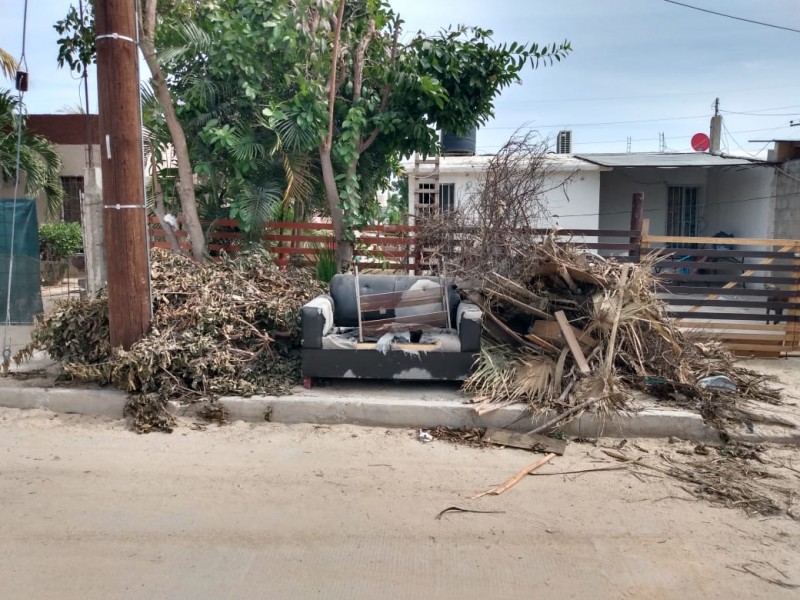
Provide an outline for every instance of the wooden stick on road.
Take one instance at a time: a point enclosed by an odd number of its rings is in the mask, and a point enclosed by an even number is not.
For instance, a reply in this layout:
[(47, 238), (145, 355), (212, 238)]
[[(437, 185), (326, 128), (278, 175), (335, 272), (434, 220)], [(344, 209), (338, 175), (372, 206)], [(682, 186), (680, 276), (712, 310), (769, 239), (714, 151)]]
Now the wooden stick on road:
[(553, 459), (557, 454), (551, 453), (529, 465), (517, 473), (504, 483), (474, 495), (469, 498), (473, 500), (486, 495), (498, 495), (503, 493), (515, 485), (527, 475)]

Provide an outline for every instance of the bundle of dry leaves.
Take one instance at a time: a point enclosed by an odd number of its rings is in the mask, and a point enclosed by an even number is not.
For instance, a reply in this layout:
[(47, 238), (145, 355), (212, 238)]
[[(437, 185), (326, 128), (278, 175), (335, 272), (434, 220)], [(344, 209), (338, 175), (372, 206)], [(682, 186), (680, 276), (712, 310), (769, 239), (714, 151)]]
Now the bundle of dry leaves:
[(322, 288), (310, 270), (297, 269), (286, 271), (278, 270), (268, 252), (257, 250), (199, 265), (186, 256), (163, 250), (152, 250), (151, 262), (153, 316), (151, 332), (128, 350), (110, 347), (108, 331), (108, 304), (105, 295), (86, 301), (72, 299), (59, 303), (54, 311), (37, 321), (30, 344), (16, 355), (17, 363), (29, 357), (37, 350), (43, 350), (59, 363), (68, 377), (80, 380), (110, 383), (131, 394), (129, 413), (143, 417), (138, 429), (169, 429), (171, 420), (162, 411), (166, 399), (190, 402), (213, 399), (226, 394), (251, 395), (256, 393), (285, 394), (299, 381), (300, 315), (303, 304), (321, 292)]

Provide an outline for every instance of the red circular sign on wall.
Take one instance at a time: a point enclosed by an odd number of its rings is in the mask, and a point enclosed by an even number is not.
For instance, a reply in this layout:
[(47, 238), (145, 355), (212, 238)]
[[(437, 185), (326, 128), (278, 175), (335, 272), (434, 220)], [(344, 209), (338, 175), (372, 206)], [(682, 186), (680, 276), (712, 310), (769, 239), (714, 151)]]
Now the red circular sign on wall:
[(700, 152), (704, 152), (709, 150), (710, 146), (710, 141), (709, 136), (704, 133), (696, 133), (691, 139), (691, 145), (694, 150)]

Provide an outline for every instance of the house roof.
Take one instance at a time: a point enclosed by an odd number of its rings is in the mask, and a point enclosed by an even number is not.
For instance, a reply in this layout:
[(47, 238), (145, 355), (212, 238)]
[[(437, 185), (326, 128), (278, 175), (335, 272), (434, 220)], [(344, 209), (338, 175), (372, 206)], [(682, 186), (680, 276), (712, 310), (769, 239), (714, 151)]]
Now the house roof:
[[(495, 155), (477, 155), (475, 156), (441, 156), (439, 165), (440, 173), (461, 173), (473, 171), (485, 172), (486, 168)], [(574, 155), (550, 153), (544, 156), (549, 168), (555, 171), (573, 172), (577, 170), (584, 171), (605, 171), (609, 169), (599, 164), (582, 160)], [(412, 172), (414, 167), (414, 160), (410, 159), (401, 163), (407, 172)], [(427, 164), (424, 168), (430, 168)]]
[(651, 167), (662, 168), (695, 167), (715, 167), (745, 165), (766, 165), (770, 163), (756, 159), (746, 158), (727, 155), (718, 155), (700, 152), (684, 153), (610, 153), (578, 154), (574, 157), (602, 166), (612, 168)]
[(30, 114), (27, 119), (27, 128), (30, 133), (45, 137), (55, 144), (64, 145), (85, 145), (90, 138), (93, 144), (98, 144), (100, 139), (99, 128), (99, 118), (97, 114)]

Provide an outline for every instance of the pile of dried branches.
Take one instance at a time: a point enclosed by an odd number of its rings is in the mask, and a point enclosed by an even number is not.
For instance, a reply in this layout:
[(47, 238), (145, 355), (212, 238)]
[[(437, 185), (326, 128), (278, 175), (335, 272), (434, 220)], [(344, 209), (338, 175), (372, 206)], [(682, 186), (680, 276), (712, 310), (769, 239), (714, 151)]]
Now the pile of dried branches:
[[(682, 332), (667, 314), (665, 306), (658, 298), (659, 283), (652, 273), (656, 258), (651, 256), (634, 265), (607, 259), (587, 251), (554, 230), (539, 229), (547, 221), (541, 197), (547, 179), (536, 179), (539, 188), (520, 194), (502, 194), (506, 188), (497, 183), (505, 177), (513, 182), (522, 164), (535, 167), (545, 160), (538, 150), (523, 141), (513, 140), (499, 154), (487, 177), (462, 209), (418, 223), (431, 264), (443, 264), (449, 276), (454, 276), (464, 297), (480, 305), (484, 312), (485, 342), (475, 369), (464, 388), (480, 401), (493, 402), (525, 401), (535, 410), (566, 410), (594, 398), (600, 410), (624, 410), (629, 404), (631, 388), (647, 390), (668, 403), (698, 410), (707, 420), (723, 431), (726, 419), (746, 419), (744, 401), (755, 400), (779, 403), (779, 393), (766, 385), (763, 376), (734, 365), (734, 357), (717, 342)], [(724, 374), (736, 384), (736, 393), (701, 386), (701, 378)], [(519, 155), (513, 161), (507, 154)]]
[(127, 351), (110, 346), (108, 334), (108, 306), (106, 296), (86, 301), (72, 299), (59, 303), (53, 312), (37, 321), (30, 344), (14, 357), (18, 363), (41, 349), (60, 363), (65, 374), (74, 379), (114, 384), (138, 399), (128, 407), (136, 422), (152, 423), (154, 428), (168, 430), (172, 425), (163, 415), (155, 416), (166, 400), (189, 402), (212, 399), (225, 394), (250, 395), (257, 393), (286, 394), (299, 378), (300, 315), (302, 305), (322, 291), (312, 272), (303, 270), (280, 271), (268, 253), (257, 250), (200, 265), (183, 255), (161, 250), (153, 250), (151, 260), (152, 297), (154, 310), (151, 332)]
[(690, 495), (716, 505), (742, 509), (750, 515), (772, 516), (785, 515), (796, 520), (800, 518), (793, 505), (795, 493), (792, 487), (780, 483), (785, 479), (780, 472), (781, 465), (763, 456), (764, 448), (747, 444), (732, 444), (726, 447), (714, 448), (699, 444), (692, 451), (678, 450), (678, 453), (693, 456), (693, 459), (681, 460), (667, 452), (656, 452), (654, 458), (661, 460), (655, 463), (641, 456), (636, 458), (613, 449), (602, 450), (605, 454), (644, 470), (661, 474), (675, 479), (682, 483), (681, 488)]

